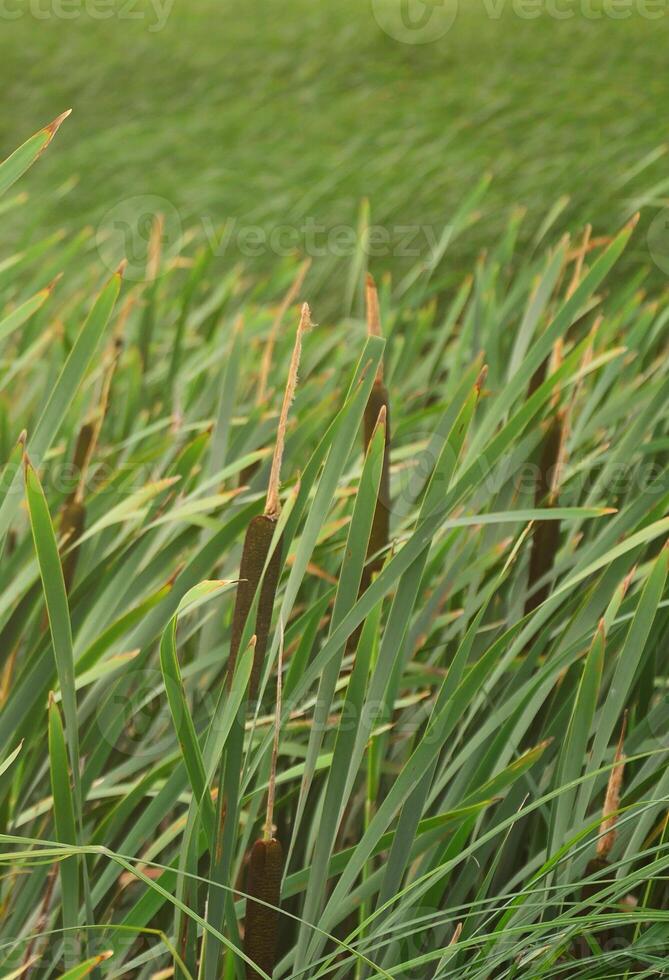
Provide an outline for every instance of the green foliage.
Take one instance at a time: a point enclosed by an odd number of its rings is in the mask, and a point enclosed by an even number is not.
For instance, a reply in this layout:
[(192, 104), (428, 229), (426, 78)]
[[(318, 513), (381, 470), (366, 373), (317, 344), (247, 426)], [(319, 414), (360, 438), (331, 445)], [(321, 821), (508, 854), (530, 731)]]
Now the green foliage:
[[(300, 260), (286, 259), (261, 276), (228, 267), (225, 287), (196, 232), (178, 241), (178, 255), (159, 255), (157, 278), (122, 283), (120, 270), (101, 288), (102, 271), (78, 244), (43, 242), (0, 278), (0, 356), (12, 389), (2, 388), (0, 774), (0, 973), (17, 977), (25, 963), (41, 976), (152, 975), (244, 977), (245, 863), (264, 828), (268, 794), (275, 785), (274, 832), (285, 853), (276, 978), (473, 978), (651, 975), (668, 945), (667, 599), (669, 456), (666, 315), (615, 271), (634, 231), (633, 221), (586, 256), (580, 281), (569, 289), (580, 241), (539, 244), (533, 257), (516, 258), (513, 221), (461, 289), (441, 292), (434, 284), (442, 266), (420, 267), (381, 291), (382, 338), (368, 336), (356, 305), (366, 267), (356, 252), (347, 279), (354, 315), (341, 322), (320, 321), (313, 281), (305, 286), (317, 325), (305, 336), (299, 388), (289, 416), (279, 520), (282, 567), (257, 700), (249, 701), (256, 594), (232, 678), (226, 677), (235, 591), (245, 530), (262, 509), (279, 409), (299, 313), (295, 304), (278, 330), (266, 401), (256, 397), (262, 349)], [(390, 543), (367, 590), (359, 592), (381, 477), (385, 433), (380, 426), (363, 448), (361, 422), (382, 359), (392, 418)], [(547, 599), (525, 615), (531, 535), (540, 521), (559, 522), (558, 546), (546, 568)], [(604, 802), (624, 717), (626, 762), (612, 848), (600, 870), (593, 870)], [(544, 434), (560, 412), (566, 423), (550, 501), (534, 499)], [(45, 141), (39, 133), (0, 170), (18, 176)], [(70, 464), (83, 422), (93, 425), (90, 458), (73, 474)], [(68, 537), (64, 509), (73, 492), (85, 510), (84, 529)], [(466, 229), (487, 188), (483, 180), (463, 205), (456, 223)], [(66, 584), (61, 563), (76, 548), (74, 579)], [(58, 289), (43, 288), (59, 272)]]

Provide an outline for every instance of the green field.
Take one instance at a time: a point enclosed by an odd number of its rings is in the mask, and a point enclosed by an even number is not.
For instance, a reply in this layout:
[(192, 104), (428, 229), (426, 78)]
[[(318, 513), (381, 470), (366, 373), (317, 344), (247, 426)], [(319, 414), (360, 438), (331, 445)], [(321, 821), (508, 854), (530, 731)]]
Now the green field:
[[(665, 141), (667, 22), (651, 3), (580, 0), (577, 17), (559, 18), (569, 0), (487, 1), (487, 6), (409, 3), (176, 4), (158, 31), (159, 0), (141, 6), (85, 0), (0, 0), (0, 61), (7, 105), (0, 126), (0, 978), (81, 980), (606, 980), (666, 976), (669, 947), (669, 229)], [(407, 43), (436, 25), (449, 26), (432, 44)]]
[[(32, 196), (30, 217), (6, 227), (4, 238), (33, 223), (79, 230), (85, 222), (96, 226), (121, 200), (158, 194), (187, 226), (194, 220), (218, 228), (226, 218), (234, 221), (224, 252), (231, 262), (249, 250), (244, 243), (249, 226), (260, 226), (266, 234), (278, 224), (293, 229), (284, 241), (299, 242), (308, 218), (319, 227), (355, 226), (361, 199), (369, 198), (372, 222), (387, 231), (389, 245), (379, 250), (377, 268), (406, 267), (403, 226), (415, 227), (411, 248), (427, 252), (430, 230), (438, 234), (464, 196), (486, 171), (494, 177), (480, 223), (461, 243), (451, 261), (462, 272), (481, 248), (490, 246), (516, 204), (529, 210), (521, 235), (528, 240), (551, 205), (563, 194), (571, 198), (559, 226), (572, 228), (589, 219), (600, 233), (635, 211), (639, 196), (661, 197), (667, 162), (661, 158), (630, 182), (627, 174), (666, 141), (665, 115), (669, 86), (665, 65), (669, 31), (669, 14), (648, 20), (640, 3), (630, 6), (628, 19), (597, 18), (597, 7), (557, 5), (575, 15), (562, 21), (550, 16), (550, 3), (532, 20), (518, 16), (512, 4), (461, 0), (453, 26), (436, 44), (400, 44), (381, 30), (368, 0), (323, 4), (294, 0), (278, 12), (270, 3), (251, 0), (244, 5), (208, 0), (174, 4), (163, 28), (152, 4), (131, 0), (115, 4), (127, 17), (93, 20), (83, 0), (67, 0), (80, 15), (68, 20), (21, 17), (0, 32), (0, 70), (7, 110), (0, 121), (0, 144), (8, 149), (68, 106), (75, 111), (57, 152), (44, 159), (25, 183)], [(319, 281), (328, 282), (331, 265), (318, 247)], [(75, 175), (79, 183), (63, 197), (54, 199), (53, 190)], [(636, 259), (647, 259), (643, 235), (635, 244)], [(272, 245), (256, 250), (271, 258)]]

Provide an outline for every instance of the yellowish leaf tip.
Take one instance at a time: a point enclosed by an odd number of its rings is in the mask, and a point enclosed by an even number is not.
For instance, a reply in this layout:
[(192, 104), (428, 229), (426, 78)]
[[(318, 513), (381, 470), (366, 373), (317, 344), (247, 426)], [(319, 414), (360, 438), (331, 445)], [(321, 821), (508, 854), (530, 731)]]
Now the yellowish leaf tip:
[(488, 365), (483, 365), (475, 383), (475, 389), (479, 394), (484, 384), (487, 377), (488, 371)]
[(52, 293), (61, 279), (63, 275), (62, 271), (56, 275), (51, 281), (43, 290), (42, 292), (48, 296)]
[(121, 260), (114, 274), (119, 278), (122, 279), (127, 265), (127, 259), (125, 258)]
[(72, 112), (72, 109), (68, 109), (57, 117), (49, 124), (45, 127), (45, 131), (49, 134), (49, 142), (51, 141), (66, 118), (68, 118)]
[(628, 574), (624, 579), (621, 586), (622, 596), (624, 598), (633, 579), (637, 569), (635, 564)]

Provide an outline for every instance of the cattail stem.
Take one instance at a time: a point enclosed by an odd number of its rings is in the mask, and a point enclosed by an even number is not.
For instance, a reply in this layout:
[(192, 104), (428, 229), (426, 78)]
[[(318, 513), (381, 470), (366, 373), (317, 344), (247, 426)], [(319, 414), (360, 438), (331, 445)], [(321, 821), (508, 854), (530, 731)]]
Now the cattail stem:
[(273, 353), (279, 331), (284, 318), (289, 308), (296, 300), (301, 291), (306, 276), (311, 264), (312, 259), (308, 258), (301, 264), (291, 285), (284, 297), (280, 305), (273, 322), (264, 348), (256, 397), (256, 404), (262, 405), (266, 398)]
[(273, 819), (276, 790), (276, 776), (279, 746), (282, 702), (283, 639), (282, 633), (279, 651), (277, 669), (275, 719), (274, 736), (268, 790), (266, 817), (264, 831), (264, 839), (267, 843), (273, 839), (274, 823)]

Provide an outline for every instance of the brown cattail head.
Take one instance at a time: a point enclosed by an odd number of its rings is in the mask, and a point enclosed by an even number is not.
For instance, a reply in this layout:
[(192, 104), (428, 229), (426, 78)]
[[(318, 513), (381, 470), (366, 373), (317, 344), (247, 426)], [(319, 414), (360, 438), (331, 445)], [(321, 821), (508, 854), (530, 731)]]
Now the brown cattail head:
[[(560, 467), (563, 451), (566, 427), (566, 415), (564, 411), (558, 411), (553, 415), (543, 439), (536, 484), (534, 501), (537, 508), (549, 506), (553, 507), (557, 503)], [(560, 539), (560, 521), (542, 521), (537, 524), (533, 534), (529, 565), (528, 590), (532, 590), (536, 583), (550, 573), (555, 561)], [(526, 615), (540, 605), (548, 597), (550, 584), (546, 583), (526, 599), (525, 610)]]
[[(595, 899), (598, 893), (604, 886), (605, 883), (601, 879), (596, 881), (587, 883), (583, 886), (581, 893), (581, 901), (588, 902)], [(589, 861), (586, 867), (585, 877), (590, 877), (595, 875), (607, 868), (609, 864), (607, 859), (599, 856)]]
[(77, 484), (71, 491), (66, 500), (66, 505), (75, 500), (83, 497), (84, 484), (87, 466), (93, 448), (93, 444), (96, 434), (96, 424), (92, 421), (87, 421), (80, 428), (75, 445), (72, 461), (73, 474), (77, 480)]
[(385, 438), (380, 483), (367, 552), (367, 556), (378, 555), (372, 561), (367, 563), (363, 575), (366, 580), (363, 590), (368, 586), (372, 575), (380, 570), (385, 557), (377, 553), (386, 549), (389, 541), (390, 509), (390, 454), (391, 450), (390, 427), (390, 408), (388, 391), (385, 386), (377, 381), (373, 386), (364, 412), (363, 429), (364, 447), (366, 451), (370, 443), (381, 414), (383, 412), (383, 423), (385, 427)]
[(274, 735), (269, 780), (264, 839), (268, 842), (273, 839), (274, 829), (274, 808), (276, 792), (276, 777), (279, 749), (281, 722), (282, 700), (283, 641), (283, 632), (282, 630), (277, 669), (275, 715)]
[[(265, 840), (257, 840), (250, 851), (247, 884), (247, 906), (245, 926), (244, 947), (247, 956), (270, 977), (273, 975), (277, 951), (280, 890), (284, 859), (282, 846), (277, 839)], [(246, 980), (260, 980), (260, 973), (247, 964), (246, 971)]]
[(85, 529), (86, 509), (83, 503), (75, 498), (66, 503), (62, 510), (60, 528), (62, 539), (61, 547), (65, 548), (67, 552), (63, 559), (63, 573), (66, 591), (69, 593), (73, 582), (79, 555), (79, 546), (70, 547), (73, 543), (78, 541)]
[(230, 654), (228, 669), (228, 683), (231, 685), (245, 625), (262, 576), (262, 583), (258, 600), (255, 631), (256, 644), (250, 683), (250, 697), (255, 699), (266, 652), (273, 608), (281, 568), (282, 556), (281, 541), (277, 545), (263, 578), (263, 571), (277, 524), (277, 519), (266, 515), (258, 515), (250, 521), (244, 542), (240, 567), (240, 576), (233, 615)]

